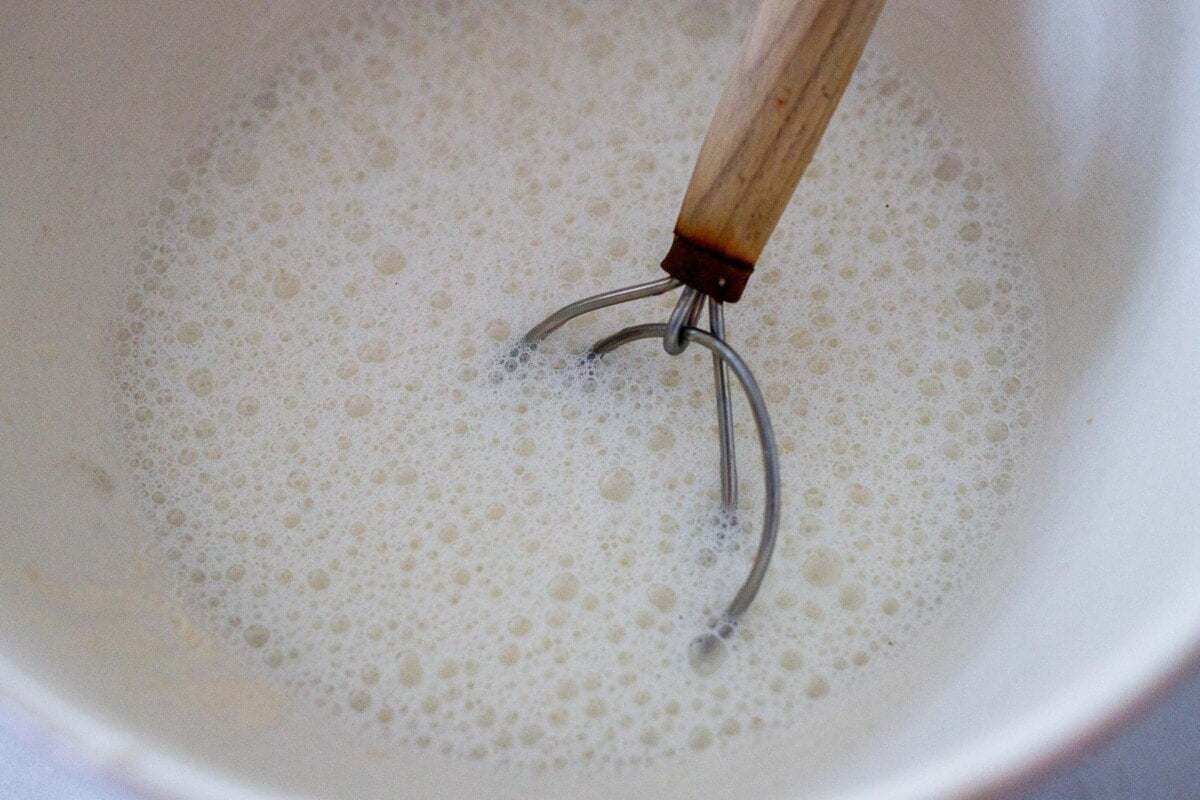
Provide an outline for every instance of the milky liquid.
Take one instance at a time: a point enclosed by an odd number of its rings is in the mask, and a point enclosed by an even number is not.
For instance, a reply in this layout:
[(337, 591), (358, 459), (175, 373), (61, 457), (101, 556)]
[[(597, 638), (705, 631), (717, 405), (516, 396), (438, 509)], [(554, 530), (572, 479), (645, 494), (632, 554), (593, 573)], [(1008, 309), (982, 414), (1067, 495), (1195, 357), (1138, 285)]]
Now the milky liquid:
[(735, 399), (743, 509), (735, 527), (721, 526), (711, 364), (700, 347), (672, 359), (654, 341), (627, 346), (586, 374), (567, 356), (622, 325), (666, 319), (674, 295), (599, 313), (557, 332), (525, 368), (494, 381), (496, 363), (519, 334), (568, 300), (656, 277), (691, 167), (751, 10), (715, 2), (641, 4), (399, 4), (341, 20), (239, 101), (181, 156), (145, 230), (118, 339), (121, 418), (144, 498), (158, 580), (292, 696), (376, 742), (528, 767), (609, 767), (675, 757), (796, 726), (918, 634), (971, 580), (981, 549), (999, 535), (1030, 434), (1038, 389), (1038, 307), (1031, 266), (1016, 241), (994, 169), (882, 55), (869, 51), (741, 302), (728, 309), (730, 338), (763, 384), (778, 437), (784, 490), (779, 546), (762, 591), (711, 675), (689, 667), (687, 645), (741, 585), (757, 542), (763, 481), (748, 406)]

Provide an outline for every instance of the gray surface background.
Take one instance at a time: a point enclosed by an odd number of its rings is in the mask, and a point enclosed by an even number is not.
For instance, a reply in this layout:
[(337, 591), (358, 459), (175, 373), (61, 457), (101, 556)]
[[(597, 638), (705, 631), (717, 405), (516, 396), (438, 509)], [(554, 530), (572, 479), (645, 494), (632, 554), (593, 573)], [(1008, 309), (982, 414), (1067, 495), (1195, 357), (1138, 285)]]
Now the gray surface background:
[[(1196, 671), (1160, 701), (1148, 708), (1093, 754), (1050, 777), (1046, 782), (1026, 794), (1022, 800), (1200, 800), (1200, 671)], [(138, 800), (123, 790), (48, 751), (46, 741), (19, 726), (14, 718), (0, 711), (0, 800)]]

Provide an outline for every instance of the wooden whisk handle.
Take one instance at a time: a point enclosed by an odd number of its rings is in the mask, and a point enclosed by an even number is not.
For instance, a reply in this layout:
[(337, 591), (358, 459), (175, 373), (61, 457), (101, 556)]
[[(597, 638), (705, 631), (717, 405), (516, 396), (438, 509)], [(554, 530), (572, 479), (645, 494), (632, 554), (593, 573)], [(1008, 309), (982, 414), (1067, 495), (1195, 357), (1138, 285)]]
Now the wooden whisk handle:
[(662, 266), (670, 275), (726, 303), (739, 300), (753, 267), (789, 201), (852, 74), (881, 9), (884, 0), (763, 0), (729, 81), (725, 87), (699, 155), (675, 226), (675, 240)]

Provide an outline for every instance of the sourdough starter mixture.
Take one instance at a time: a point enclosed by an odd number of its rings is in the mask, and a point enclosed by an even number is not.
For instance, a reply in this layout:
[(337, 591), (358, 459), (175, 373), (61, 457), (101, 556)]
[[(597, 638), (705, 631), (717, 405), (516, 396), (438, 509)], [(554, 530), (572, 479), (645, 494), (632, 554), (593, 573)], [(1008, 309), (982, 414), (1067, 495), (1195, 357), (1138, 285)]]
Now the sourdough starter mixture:
[(527, 367), (509, 375), (495, 366), (522, 332), (570, 299), (656, 277), (696, 154), (753, 9), (708, 0), (652, 3), (397, 3), (335, 20), (182, 148), (144, 229), (117, 338), (117, 402), (144, 503), (156, 580), (295, 698), (382, 746), (421, 748), (523, 768), (612, 768), (676, 757), (797, 725), (908, 642), (969, 584), (981, 552), (1000, 533), (1031, 434), (1039, 384), (1037, 291), (1030, 263), (1019, 247), (994, 166), (881, 53), (869, 51), (740, 304), (728, 308), (730, 338), (763, 384), (780, 444), (784, 497), (780, 543), (764, 587), (712, 676), (691, 669), (686, 647), (743, 581), (761, 524), (761, 468), (748, 408), (735, 398), (744, 510), (736, 527), (719, 525), (717, 445), (709, 354), (697, 347), (670, 359), (654, 341), (623, 348), (587, 375), (568, 356), (626, 323), (664, 321), (675, 295), (599, 313), (555, 334)]

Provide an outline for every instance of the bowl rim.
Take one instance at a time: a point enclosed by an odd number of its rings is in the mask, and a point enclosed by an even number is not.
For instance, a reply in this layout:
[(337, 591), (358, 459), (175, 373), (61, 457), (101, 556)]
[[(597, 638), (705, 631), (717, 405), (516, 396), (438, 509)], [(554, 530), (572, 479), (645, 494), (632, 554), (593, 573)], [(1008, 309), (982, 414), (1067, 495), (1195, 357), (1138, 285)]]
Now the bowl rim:
[[(1200, 672), (1200, 619), (1159, 626), (1157, 649), (1142, 643), (1122, 650), (1126, 657), (1055, 703), (1046, 704), (976, 742), (948, 751), (935, 763), (923, 762), (847, 793), (821, 795), (826, 800), (937, 800), (1009, 797), (1028, 790), (1099, 749), (1125, 725), (1144, 714), (1194, 672)], [(0, 722), (5, 718), (54, 757), (84, 769), (138, 797), (161, 800), (326, 800), (267, 785), (255, 785), (250, 778), (221, 774), (116, 723), (101, 719), (56, 693), (0, 654)]]

